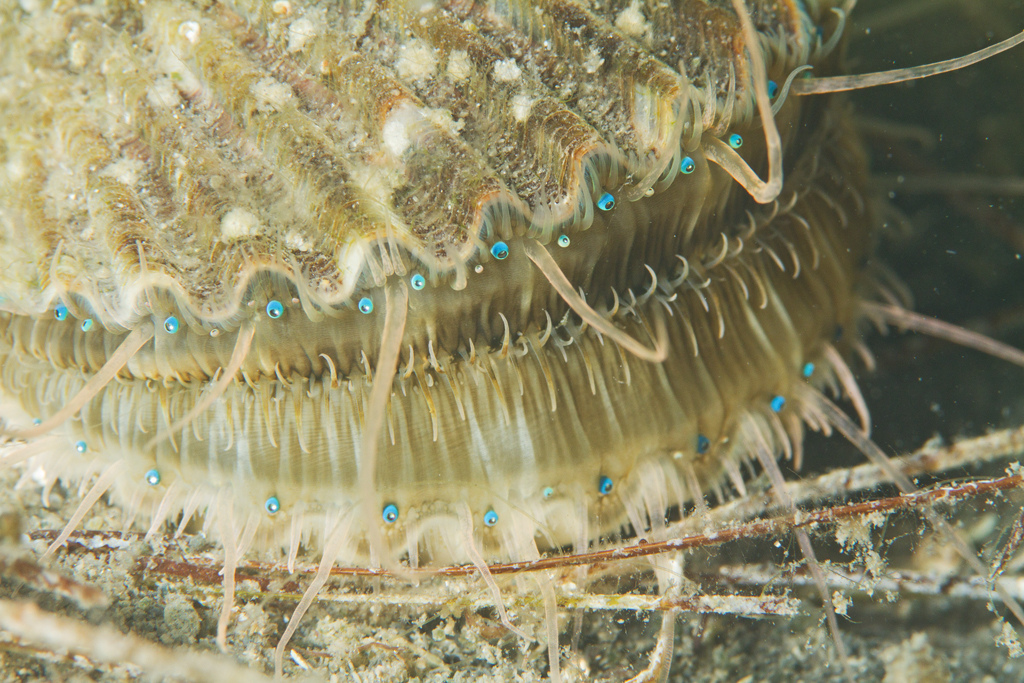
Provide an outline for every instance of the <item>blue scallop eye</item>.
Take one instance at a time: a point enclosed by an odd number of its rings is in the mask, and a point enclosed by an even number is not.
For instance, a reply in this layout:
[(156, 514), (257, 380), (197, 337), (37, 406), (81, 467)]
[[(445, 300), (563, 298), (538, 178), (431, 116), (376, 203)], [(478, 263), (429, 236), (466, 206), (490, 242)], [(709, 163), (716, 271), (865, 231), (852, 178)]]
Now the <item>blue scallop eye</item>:
[(180, 325), (178, 319), (173, 315), (167, 317), (164, 321), (163, 326), (166, 332), (170, 334), (176, 333), (179, 329)]
[(735, 134), (730, 135), (728, 139), (728, 144), (734, 149), (739, 149), (743, 144), (743, 139), (741, 135), (733, 133)]
[(55, 307), (54, 312), (55, 317), (58, 321), (62, 321), (66, 319), (68, 315), (68, 310), (66, 306), (62, 304), (60, 304)]
[(815, 366), (813, 362), (808, 362), (803, 366), (802, 373), (805, 378), (809, 378), (814, 374)]
[(786, 400), (783, 396), (776, 396), (771, 399), (770, 405), (772, 412), (780, 412), (783, 408), (785, 404)]
[(280, 509), (280, 502), (276, 496), (271, 496), (265, 501), (264, 506), (265, 509), (268, 514), (273, 515), (277, 513)]
[(483, 519), (485, 526), (492, 527), (496, 525), (499, 519), (498, 515), (493, 509), (489, 509), (484, 515)]
[(410, 283), (413, 289), (418, 291), (424, 289), (426, 282), (424, 276), (420, 274), (415, 274), (410, 278)]
[(150, 469), (145, 473), (144, 478), (147, 484), (154, 486), (158, 485), (161, 480), (160, 472), (156, 469)]
[(76, 451), (80, 453), (85, 453), (87, 450), (87, 445), (85, 441), (77, 441), (75, 445)]
[(767, 93), (769, 98), (773, 99), (777, 96), (778, 92), (778, 85), (775, 81), (769, 80), (767, 84)]
[(81, 327), (82, 331), (86, 332), (92, 329), (94, 323), (91, 318), (87, 318), (81, 323)]
[(545, 499), (551, 498), (554, 494), (554, 488), (549, 486), (544, 488), (542, 494)]
[(508, 257), (509, 253), (508, 245), (504, 241), (500, 241), (491, 246), (490, 252), (493, 257), (498, 260), (503, 260)]
[(359, 301), (358, 305), (358, 309), (361, 313), (366, 314), (370, 314), (373, 310), (373, 303), (371, 299), (366, 296)]
[(697, 435), (696, 448), (698, 454), (704, 454), (709, 450), (710, 446), (710, 442), (708, 438), (702, 434)]
[(399, 518), (399, 508), (394, 504), (388, 504), (383, 508), (382, 517), (385, 522), (389, 524), (393, 523)]
[(615, 207), (615, 200), (613, 194), (605, 192), (599, 199), (597, 203), (598, 208), (603, 211), (608, 211)]
[(692, 174), (696, 170), (696, 165), (694, 161), (690, 156), (685, 156), (681, 161), (680, 168), (680, 172), (686, 175)]
[(614, 484), (611, 478), (606, 476), (602, 476), (599, 480), (598, 486), (598, 490), (601, 495), (607, 495), (613, 490)]
[(279, 319), (283, 314), (284, 308), (280, 301), (272, 300), (266, 305), (266, 314), (272, 319)]
[(565, 248), (570, 245), (571, 241), (568, 235), (563, 235), (558, 236), (557, 242), (558, 246)]

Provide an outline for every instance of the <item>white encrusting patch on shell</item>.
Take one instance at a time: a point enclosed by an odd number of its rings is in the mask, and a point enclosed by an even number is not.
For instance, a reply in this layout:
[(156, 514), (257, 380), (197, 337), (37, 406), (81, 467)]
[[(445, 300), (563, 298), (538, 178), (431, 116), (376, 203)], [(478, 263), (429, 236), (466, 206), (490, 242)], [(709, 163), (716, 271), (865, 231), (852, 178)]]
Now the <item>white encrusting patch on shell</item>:
[(293, 101), (294, 95), (290, 86), (272, 78), (268, 77), (260, 80), (252, 86), (252, 93), (256, 100), (257, 109), (262, 113), (269, 113), (278, 111)]
[(285, 244), (291, 249), (304, 252), (308, 252), (312, 249), (313, 245), (312, 241), (306, 236), (294, 231), (289, 231), (285, 237)]
[(413, 40), (399, 47), (399, 55), (394, 67), (400, 80), (407, 81), (425, 80), (434, 76), (437, 66), (437, 58), (434, 49), (422, 40)]
[(304, 49), (311, 40), (316, 37), (318, 31), (313, 21), (308, 17), (301, 17), (290, 24), (288, 31), (288, 35), (287, 52), (292, 53), (299, 52)]
[(223, 215), (220, 222), (221, 235), (222, 239), (229, 242), (239, 240), (257, 234), (260, 230), (259, 219), (252, 212), (240, 207), (234, 207)]
[(606, 61), (602, 56), (600, 50), (595, 47), (590, 48), (585, 57), (583, 64), (585, 71), (589, 74), (593, 74), (599, 71)]
[(519, 94), (512, 98), (512, 113), (515, 120), (521, 123), (525, 122), (529, 117), (534, 100), (528, 96)]
[(382, 127), (382, 135), (383, 143), (390, 153), (396, 157), (401, 157), (409, 146), (415, 133), (414, 127), (424, 121), (424, 116), (412, 103), (404, 102), (390, 111)]
[(451, 52), (448, 58), (447, 69), (447, 73), (450, 78), (455, 81), (461, 81), (470, 77), (473, 72), (473, 66), (466, 51), (459, 49)]
[(494, 76), (497, 81), (508, 83), (518, 81), (522, 75), (522, 70), (513, 58), (512, 59), (498, 60), (494, 65)]
[(634, 38), (639, 39), (649, 36), (651, 31), (651, 27), (647, 19), (641, 10), (641, 4), (640, 0), (634, 0), (631, 4), (620, 11), (615, 20), (615, 27)]
[(195, 21), (190, 20), (180, 23), (178, 30), (179, 34), (189, 42), (194, 44), (198, 42), (200, 35), (200, 25)]

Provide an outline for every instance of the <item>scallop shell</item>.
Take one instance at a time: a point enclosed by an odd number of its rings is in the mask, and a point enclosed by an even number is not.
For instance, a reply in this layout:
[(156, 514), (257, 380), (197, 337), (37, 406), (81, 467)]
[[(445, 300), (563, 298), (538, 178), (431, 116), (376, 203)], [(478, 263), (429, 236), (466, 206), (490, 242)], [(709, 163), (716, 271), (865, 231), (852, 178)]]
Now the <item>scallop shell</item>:
[[(647, 16), (631, 5), (591, 11), (571, 2), (498, 4), (465, 9), (398, 3), (365, 11), (361, 4), (245, 3), (207, 7), (163, 2), (95, 11), (67, 11), (40, 37), (34, 22), (17, 19), (6, 23), (4, 114), (7, 128), (4, 254), (22, 268), (4, 278), (4, 289), (25, 313), (41, 314), (63, 300), (110, 330), (130, 329), (152, 314), (145, 299), (149, 290), (164, 289), (196, 329), (236, 318), (260, 272), (280, 272), (292, 282), (308, 315), (348, 308), (392, 275), (420, 270), (438, 285), (462, 289), (474, 265), (487, 261), (486, 243), (524, 229), (547, 240), (560, 231), (586, 230), (593, 218), (596, 186), (619, 187), (634, 200), (668, 172), (681, 149), (707, 132), (749, 126), (753, 109), (736, 18), (714, 4), (684, 3)], [(768, 3), (753, 14), (781, 74), (809, 60), (814, 38), (808, 14), (793, 3)], [(724, 34), (714, 39), (693, 28), (707, 21)], [(35, 43), (27, 61), (14, 56), (30, 35)]]

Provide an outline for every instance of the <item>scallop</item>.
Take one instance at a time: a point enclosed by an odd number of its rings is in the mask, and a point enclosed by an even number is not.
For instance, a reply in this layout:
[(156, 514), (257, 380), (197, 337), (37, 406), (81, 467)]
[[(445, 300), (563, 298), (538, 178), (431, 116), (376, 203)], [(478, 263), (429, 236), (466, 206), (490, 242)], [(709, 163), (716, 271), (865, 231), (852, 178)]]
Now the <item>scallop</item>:
[[(779, 456), (800, 460), (805, 427), (858, 430), (822, 393), (836, 388), (851, 399), (865, 433), (869, 416), (846, 360), (863, 348), (860, 328), (900, 294), (872, 260), (877, 227), (860, 140), (840, 99), (791, 96), (791, 82), (807, 64), (819, 75), (842, 71), (837, 46), (845, 22), (844, 2), (621, 1), (391, 2), (245, 1), (218, 3), (161, 0), (138, 4), (7, 6), (0, 17), (0, 319), (1, 389), (24, 413), (10, 416), (7, 435), (32, 441), (11, 457), (89, 491), (47, 553), (56, 552), (104, 493), (145, 522), (151, 537), (173, 521), (179, 534), (200, 521), (224, 545), (224, 601), (217, 641), (226, 644), (237, 563), (246, 556), (275, 559), (293, 569), (301, 547), (322, 555), (321, 568), (281, 638), (276, 663), (333, 564), (398, 573), (468, 564), (486, 578), (500, 622), (519, 636), (488, 566), (667, 538), (667, 516), (707, 513), (706, 498), (746, 495), (749, 465), (765, 471), (785, 507)], [(662, 592), (679, 590), (670, 578), (658, 575)]]

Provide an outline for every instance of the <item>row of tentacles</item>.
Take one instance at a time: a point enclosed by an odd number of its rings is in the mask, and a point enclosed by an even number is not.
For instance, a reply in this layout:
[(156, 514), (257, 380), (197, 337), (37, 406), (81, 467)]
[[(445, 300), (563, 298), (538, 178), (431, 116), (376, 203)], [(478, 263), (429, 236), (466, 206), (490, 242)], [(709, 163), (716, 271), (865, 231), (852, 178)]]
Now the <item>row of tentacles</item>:
[[(632, 321), (640, 330), (646, 326), (641, 310), (652, 299), (669, 315), (677, 315), (688, 332), (687, 339), (694, 356), (699, 356), (700, 350), (691, 322), (676, 300), (681, 294), (694, 297), (709, 317), (708, 326), (716, 331), (719, 340), (727, 333), (721, 310), (722, 305), (715, 293), (713, 281), (718, 280), (738, 283), (742, 288), (744, 298), (761, 309), (768, 305), (766, 285), (757, 271), (742, 263), (740, 256), (750, 249), (745, 247), (744, 236), (753, 248), (766, 256), (766, 262), (797, 279), (803, 268), (816, 271), (820, 257), (813, 239), (807, 240), (814, 262), (804, 267), (793, 244), (774, 227), (770, 238), (753, 236), (771, 221), (792, 221), (806, 227), (807, 221), (795, 211), (799, 197), (794, 193), (785, 204), (776, 202), (758, 217), (751, 215), (751, 224), (744, 235), (729, 236), (722, 232), (721, 252), (700, 265), (692, 264), (682, 255), (678, 255), (679, 269), (660, 279), (650, 267), (651, 285), (638, 295), (629, 289), (622, 295), (615, 292), (616, 305), (604, 314), (609, 320)], [(567, 319), (555, 326), (548, 315), (546, 329), (516, 336), (510, 332), (506, 323), (504, 336), (498, 348), (492, 351), (473, 348), (462, 351), (462, 359), (483, 372), (484, 355), (493, 355), (500, 360), (511, 358), (517, 363), (533, 357), (530, 351), (542, 349), (549, 342), (556, 344), (565, 361), (568, 347), (587, 330), (587, 325)], [(411, 346), (407, 359), (398, 373), (399, 383), (414, 376), (427, 402), (433, 386), (446, 386), (453, 392), (459, 393), (459, 383), (441, 381), (451, 370), (432, 353), (417, 365)], [(40, 403), (51, 403), (58, 395), (75, 396), (86, 382), (65, 376), (59, 378), (60, 390), (53, 386), (39, 387)], [(66, 340), (67, 331), (51, 327), (52, 342), (45, 331), (32, 335), (36, 346), (28, 352), (40, 358), (59, 340)], [(173, 480), (164, 476), (153, 459), (151, 467), (134, 464), (132, 470), (140, 470), (141, 480), (151, 487), (171, 484)], [(261, 305), (270, 324), (286, 324), (286, 306), (276, 299)], [(329, 358), (324, 358), (332, 371), (319, 379), (325, 390), (337, 388), (344, 383), (351, 387), (352, 380), (337, 377)], [(620, 483), (604, 474), (596, 478), (592, 495), (606, 496)], [(170, 315), (159, 321), (160, 334), (175, 335), (183, 332), (176, 316)], [(705, 455), (713, 444), (706, 434), (697, 434), (689, 449), (698, 455)], [(17, 363), (6, 363), (5, 368), (7, 386), (19, 386), (28, 380), (24, 377), (16, 376), (19, 372)], [(381, 509), (382, 520), (388, 524), (396, 523), (402, 512), (395, 503), (388, 502)], [(772, 413), (780, 413), (786, 404), (787, 396), (779, 394), (766, 397), (766, 408)], [(152, 529), (158, 528), (173, 510), (181, 510), (182, 506), (163, 503), (157, 507), (164, 512), (153, 518)], [(267, 515), (277, 515), (283, 503), (275, 493), (265, 499), (263, 507)], [(498, 512), (489, 508), (474, 515), (488, 527), (495, 526), (499, 519)], [(69, 411), (65, 409), (42, 425), (38, 418), (36, 431), (42, 433), (68, 415)], [(58, 305), (54, 312), (54, 321), (72, 325), (66, 306)], [(810, 378), (815, 371), (815, 361), (807, 359), (797, 371), (805, 378)], [(74, 452), (85, 454), (91, 448), (86, 437), (73, 441)], [(287, 392), (291, 391), (294, 380), (278, 375), (280, 385)], [(698, 495), (684, 486), (687, 494), (672, 497), (676, 504)], [(90, 318), (78, 323), (82, 335), (91, 333)], [(742, 478), (737, 471), (729, 471), (735, 486), (742, 490)], [(639, 499), (631, 508), (652, 510), (657, 508)], [(359, 306), (362, 313), (373, 314), (373, 303), (368, 300)], [(542, 487), (543, 498), (551, 498), (554, 492), (552, 487)], [(549, 373), (544, 372), (551, 394), (556, 392)], [(824, 382), (831, 384), (836, 371), (826, 371)], [(837, 221), (845, 222), (841, 207), (835, 206)], [(775, 248), (789, 254), (789, 268)], [(289, 541), (290, 557), (296, 552), (297, 540)], [(442, 426), (435, 421), (433, 429), (435, 441)], [(844, 380), (848, 392), (855, 395), (855, 386)], [(634, 513), (634, 527), (644, 529), (648, 524), (638, 524)], [(832, 355), (831, 366), (841, 361), (838, 355)], [(373, 369), (366, 364), (366, 377), (372, 377)], [(136, 500), (129, 508), (132, 514), (139, 504)], [(274, 443), (276, 434), (268, 432), (267, 438)], [(413, 290), (419, 289), (417, 279), (413, 276)], [(310, 391), (317, 379), (309, 377)], [(843, 370), (838, 376), (847, 378), (850, 374)], [(726, 458), (726, 463), (733, 463), (736, 458)], [(508, 246), (501, 242), (501, 249), (507, 250)], [(290, 507), (297, 501), (286, 501)]]

